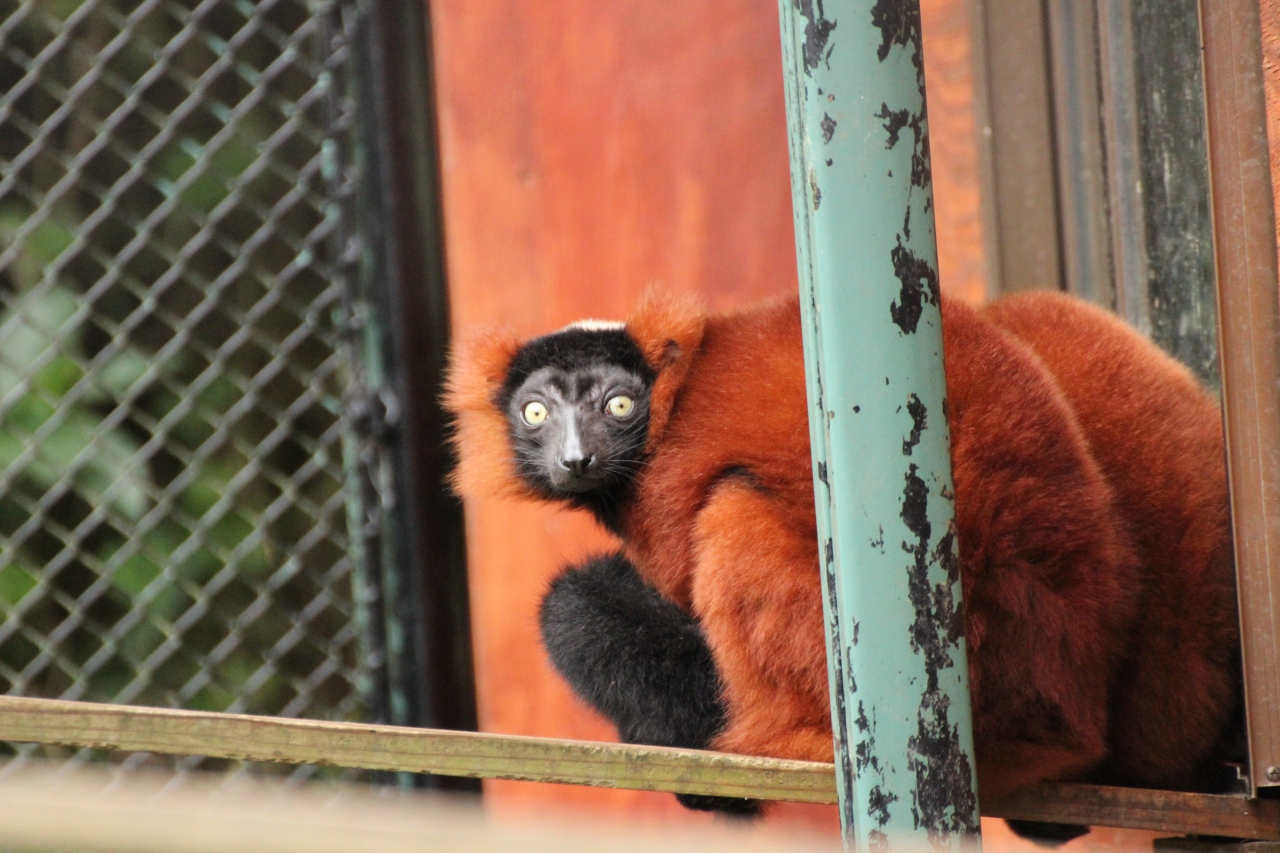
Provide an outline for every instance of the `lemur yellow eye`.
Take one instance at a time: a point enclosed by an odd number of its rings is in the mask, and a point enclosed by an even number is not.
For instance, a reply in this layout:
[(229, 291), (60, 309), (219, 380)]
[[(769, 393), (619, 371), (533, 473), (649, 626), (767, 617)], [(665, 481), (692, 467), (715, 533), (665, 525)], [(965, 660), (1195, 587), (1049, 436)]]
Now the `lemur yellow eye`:
[(609, 413), (617, 417), (626, 417), (631, 413), (634, 407), (634, 401), (629, 397), (625, 395), (618, 395), (610, 399), (607, 403), (607, 409)]
[(525, 422), (531, 425), (537, 425), (542, 423), (547, 419), (548, 413), (547, 407), (541, 402), (534, 401), (525, 405), (522, 411), (522, 415)]

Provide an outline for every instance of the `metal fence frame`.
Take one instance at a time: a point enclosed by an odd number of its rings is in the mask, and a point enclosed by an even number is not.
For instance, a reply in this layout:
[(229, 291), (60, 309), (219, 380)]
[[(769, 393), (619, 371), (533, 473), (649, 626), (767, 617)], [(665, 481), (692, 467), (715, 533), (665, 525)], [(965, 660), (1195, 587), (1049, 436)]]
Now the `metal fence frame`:
[[(436, 400), (449, 335), (425, 7), (377, 0), (61, 0), (0, 2), (0, 305), (0, 426), (30, 396), (52, 411), (13, 453), (0, 453), (0, 502), (22, 502), (33, 470), (48, 481), (18, 525), (0, 522), (0, 594), (27, 536), (53, 540), (55, 558), (20, 569), (34, 584), (0, 602), (0, 674), (9, 692), (78, 698), (469, 728), (475, 725), (461, 509), (445, 488), (444, 425)], [(303, 641), (326, 661), (305, 675), (342, 680), (342, 699), (308, 702), (307, 684), (288, 682), (296, 701), (274, 702), (254, 695)], [(88, 666), (132, 666), (123, 630), (155, 625), (151, 662), (122, 690), (98, 689), (61, 643), (91, 644)], [(157, 525), (176, 525), (178, 544), (157, 558), (151, 585), (119, 592), (120, 565)], [(24, 667), (67, 670), (39, 685), (4, 663), (4, 641), (15, 636), (36, 649)], [(258, 664), (241, 662), (257, 621), (274, 611), (280, 626)], [(82, 444), (49, 465), (49, 443), (70, 420)], [(157, 669), (182, 657), (182, 690), (153, 689)], [(50, 365), (73, 373), (65, 399), (41, 389)], [(145, 603), (185, 594), (175, 618), (158, 622)], [(201, 549), (216, 525), (232, 526), (232, 545), (207, 556)], [(306, 549), (323, 546), (334, 567), (325, 577), (311, 577)], [(228, 660), (255, 671), (228, 686), (209, 665)], [(99, 560), (85, 543), (109, 534), (120, 559)], [(216, 489), (199, 479), (210, 458), (231, 470)], [(53, 523), (56, 501), (78, 501), (76, 525)], [(104, 387), (123, 350), (136, 374)], [(273, 488), (268, 506), (245, 509), (244, 492)], [(57, 313), (29, 308), (41, 291), (58, 294)], [(307, 497), (317, 470), (327, 479), (323, 507)], [(120, 612), (101, 625), (92, 608), (106, 596)], [(214, 566), (193, 581), (181, 568), (195, 556)], [(244, 579), (249, 557), (269, 565), (267, 579)], [(74, 569), (75, 594), (44, 595)], [(188, 449), (174, 438), (174, 424), (198, 433)], [(308, 440), (306, 419), (319, 417), (322, 439)], [(223, 620), (218, 595), (239, 595)], [(290, 590), (303, 580), (319, 587), (310, 597)], [(219, 410), (205, 402), (216, 391), (231, 400)], [(14, 363), (24, 341), (36, 362)], [(209, 637), (206, 652), (190, 635), (197, 628)], [(170, 361), (197, 361), (178, 377)], [(326, 621), (321, 633), (308, 633), (319, 611)], [(303, 532), (284, 538), (281, 517)], [(30, 620), (54, 609), (38, 631)], [(256, 418), (246, 437), (232, 430)], [(179, 769), (220, 764), (180, 761)], [(191, 511), (191, 488), (204, 503)]]
[[(430, 57), (430, 17), (425, 3), (369, 0), (355, 30), (355, 73), (359, 103), (356, 163), (364, 170), (356, 207), (356, 232), (362, 236), (362, 269), (357, 286), (370, 312), (363, 325), (368, 382), (357, 402), (357, 416), (367, 437), (383, 445), (383, 474), (364, 473), (362, 490), (381, 479), (382, 525), (368, 551), (380, 546), (387, 650), (388, 723), (473, 731), (477, 726), (471, 643), (465, 533), (461, 504), (446, 481), (453, 462), (447, 437), (447, 416), (440, 404), (450, 332), (433, 75)], [(416, 784), (478, 792), (478, 781), (443, 777), (419, 777)]]

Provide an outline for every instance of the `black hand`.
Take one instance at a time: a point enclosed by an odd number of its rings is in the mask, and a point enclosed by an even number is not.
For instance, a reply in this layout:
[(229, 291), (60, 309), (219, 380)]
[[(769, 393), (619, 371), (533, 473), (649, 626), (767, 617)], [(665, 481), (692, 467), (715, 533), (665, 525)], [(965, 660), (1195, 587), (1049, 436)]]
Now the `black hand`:
[[(596, 558), (555, 578), (541, 604), (540, 623), (544, 642), (553, 664), (582, 698), (614, 722), (624, 743), (705, 749), (726, 721), (720, 682), (709, 647), (696, 620), (645, 583), (621, 553)], [(676, 795), (686, 807), (745, 816), (759, 813), (758, 801), (700, 795)]]

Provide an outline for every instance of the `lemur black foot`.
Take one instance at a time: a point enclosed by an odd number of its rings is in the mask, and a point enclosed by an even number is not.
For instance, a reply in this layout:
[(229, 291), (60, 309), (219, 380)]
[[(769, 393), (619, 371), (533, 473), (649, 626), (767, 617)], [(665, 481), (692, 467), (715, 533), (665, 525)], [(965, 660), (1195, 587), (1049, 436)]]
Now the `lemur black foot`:
[[(719, 677), (708, 645), (696, 620), (666, 599), (644, 581), (621, 553), (595, 558), (558, 576), (552, 583), (540, 607), (542, 639), (553, 664), (578, 695), (611, 720), (625, 743), (705, 749), (726, 722)], [(748, 815), (758, 812), (759, 804), (752, 800), (679, 794), (680, 801), (690, 808)]]
[(1007, 819), (1006, 823), (1015, 834), (1045, 848), (1055, 848), (1069, 841), (1087, 834), (1090, 830), (1089, 826), (1071, 824)]
[(720, 698), (720, 681), (708, 646), (696, 620), (668, 601), (640, 577), (621, 553), (596, 558), (555, 578), (541, 604), (540, 619), (543, 641), (553, 663), (577, 694), (615, 723), (623, 742), (704, 749), (725, 723), (725, 711)]
[(762, 807), (760, 801), (752, 799), (690, 794), (676, 794), (676, 799), (688, 809), (700, 811), (709, 811), (721, 813), (732, 819), (745, 820), (752, 820), (760, 816)]

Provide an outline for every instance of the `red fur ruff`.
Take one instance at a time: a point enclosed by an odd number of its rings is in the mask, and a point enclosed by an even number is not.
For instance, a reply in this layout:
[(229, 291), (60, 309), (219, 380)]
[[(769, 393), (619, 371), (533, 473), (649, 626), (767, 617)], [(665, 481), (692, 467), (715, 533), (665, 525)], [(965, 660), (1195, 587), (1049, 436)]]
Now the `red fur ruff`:
[(458, 451), (458, 464), (452, 476), (452, 485), (459, 494), (527, 498), (535, 498), (534, 492), (518, 477), (505, 414), (497, 407), (496, 400), (511, 363), (523, 344), (511, 329), (500, 327), (477, 332), (456, 345), (450, 357), (450, 366), (443, 403), (454, 416), (454, 442)]
[[(987, 794), (1051, 778), (1190, 788), (1228, 726), (1236, 704), (1238, 646), (1221, 423), (1217, 405), (1185, 369), (1111, 315), (1068, 297), (1040, 292), (1011, 298), (982, 310), (944, 300), (944, 338), (957, 514), (980, 785)], [(634, 564), (666, 597), (699, 617), (723, 680), (729, 723), (714, 746), (736, 752), (830, 761), (832, 749), (799, 312), (794, 298), (729, 316), (705, 316), (690, 303), (651, 295), (626, 325), (656, 373), (647, 463), (624, 521), (624, 542)], [(529, 495), (515, 475), (505, 419), (492, 403), (519, 344), (508, 334), (475, 338), (455, 356), (447, 403), (458, 417), (459, 490), (467, 494)]]

